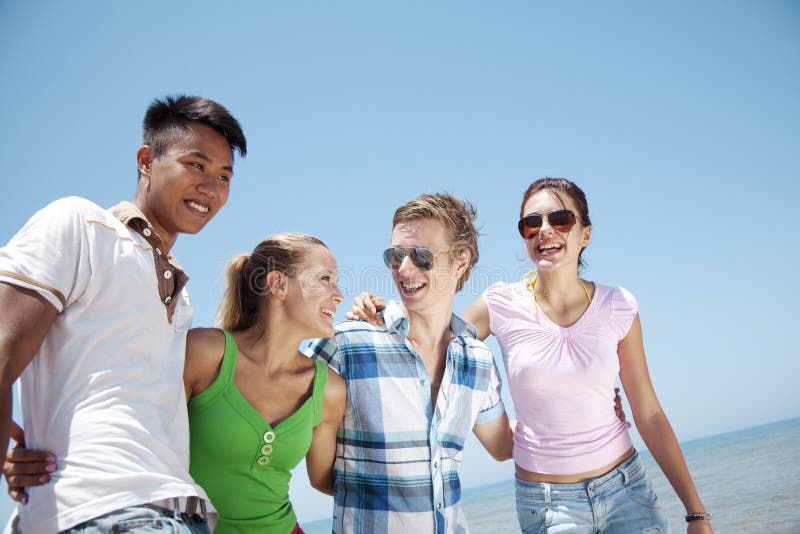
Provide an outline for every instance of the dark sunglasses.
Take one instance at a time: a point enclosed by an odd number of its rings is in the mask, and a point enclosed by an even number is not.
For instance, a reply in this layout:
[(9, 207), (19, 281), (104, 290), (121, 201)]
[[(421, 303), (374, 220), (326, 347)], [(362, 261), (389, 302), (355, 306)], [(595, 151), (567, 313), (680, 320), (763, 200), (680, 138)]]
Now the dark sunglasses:
[(531, 239), (538, 234), (542, 226), (544, 217), (546, 217), (549, 224), (553, 229), (562, 232), (569, 232), (576, 222), (576, 216), (572, 211), (563, 209), (550, 212), (546, 214), (531, 214), (521, 218), (518, 223), (518, 229), (521, 236), (525, 239)]
[(383, 259), (386, 266), (391, 269), (397, 269), (402, 263), (404, 258), (408, 256), (416, 267), (423, 271), (428, 271), (433, 267), (434, 257), (438, 254), (429, 249), (421, 247), (406, 248), (398, 247), (389, 247), (383, 253)]

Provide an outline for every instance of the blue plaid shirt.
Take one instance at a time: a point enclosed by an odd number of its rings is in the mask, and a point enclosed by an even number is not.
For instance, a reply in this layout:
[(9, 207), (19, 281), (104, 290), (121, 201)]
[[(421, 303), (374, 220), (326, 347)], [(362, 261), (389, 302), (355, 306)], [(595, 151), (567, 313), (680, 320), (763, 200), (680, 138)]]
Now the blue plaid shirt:
[(474, 425), (494, 420), (505, 412), (500, 395), (501, 382), (491, 351), (475, 337), (475, 328), (453, 314), (451, 320), (452, 339), (448, 347), (445, 368), (434, 411), (431, 407), (430, 378), (422, 361), (406, 338), (408, 322), (397, 303), (391, 301), (384, 312), (385, 326), (376, 327), (365, 322), (349, 321), (337, 324), (334, 338), (314, 340), (307, 350), (308, 356), (325, 360), (347, 381), (348, 405), (338, 434), (334, 476), (334, 512), (333, 531), (339, 533), (362, 533), (411, 532), (415, 534), (468, 532), (466, 520), (460, 506), (461, 490), (457, 469), (462, 459), (465, 440)]

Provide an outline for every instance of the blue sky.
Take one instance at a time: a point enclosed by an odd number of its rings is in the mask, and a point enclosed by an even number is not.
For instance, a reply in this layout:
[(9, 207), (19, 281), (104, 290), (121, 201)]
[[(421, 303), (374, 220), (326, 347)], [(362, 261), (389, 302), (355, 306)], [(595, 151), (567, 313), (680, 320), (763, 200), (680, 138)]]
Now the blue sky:
[[(442, 2), (237, 2), (224, 9), (218, 2), (38, 2), (0, 1), (1, 160), (7, 164), (5, 194), (0, 197), (0, 241), (6, 242), (34, 211), (60, 196), (81, 195), (107, 207), (135, 194), (135, 152), (141, 141), (140, 122), (150, 100), (171, 93), (201, 94), (222, 102), (242, 121), (249, 143), (249, 157), (237, 161), (229, 204), (200, 235), (180, 237), (174, 251), (189, 273), (197, 325), (210, 325), (221, 290), (225, 259), (251, 248), (264, 236), (281, 231), (304, 231), (324, 239), (339, 260), (347, 303), (361, 289), (395, 295), (379, 256), (390, 236), (391, 214), (398, 205), (424, 191), (450, 191), (476, 203), (482, 228), (481, 261), (455, 305), (461, 311), (493, 281), (515, 279), (530, 267), (515, 227), (522, 193), (531, 180), (545, 175), (570, 177), (586, 190), (594, 225), (585, 278), (629, 288), (639, 300), (649, 364), (656, 391), (681, 441), (800, 415), (799, 361), (792, 315), (798, 303), (796, 218), (800, 175), (800, 4), (790, 1)], [(511, 477), (510, 462), (498, 467), (473, 439), (468, 445), (462, 471), (466, 487)], [(293, 498), (302, 521), (328, 515), (331, 501), (313, 494), (301, 470), (293, 479)], [(0, 496), (0, 515), (10, 508), (9, 500)]]

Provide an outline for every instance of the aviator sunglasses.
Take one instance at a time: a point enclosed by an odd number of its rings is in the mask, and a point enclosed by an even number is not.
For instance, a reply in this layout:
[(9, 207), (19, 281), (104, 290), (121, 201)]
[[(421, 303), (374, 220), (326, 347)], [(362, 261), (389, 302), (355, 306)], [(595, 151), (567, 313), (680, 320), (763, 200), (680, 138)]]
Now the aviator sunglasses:
[(383, 259), (386, 266), (391, 269), (397, 269), (402, 263), (404, 258), (408, 256), (416, 267), (424, 272), (432, 269), (435, 256), (441, 253), (436, 253), (429, 249), (421, 247), (406, 248), (398, 247), (389, 247), (383, 253)]
[(549, 224), (553, 229), (562, 232), (569, 232), (576, 222), (575, 214), (571, 210), (561, 209), (544, 214), (531, 214), (521, 218), (518, 223), (518, 229), (521, 236), (525, 239), (531, 239), (538, 234), (542, 226), (544, 217), (546, 217)]

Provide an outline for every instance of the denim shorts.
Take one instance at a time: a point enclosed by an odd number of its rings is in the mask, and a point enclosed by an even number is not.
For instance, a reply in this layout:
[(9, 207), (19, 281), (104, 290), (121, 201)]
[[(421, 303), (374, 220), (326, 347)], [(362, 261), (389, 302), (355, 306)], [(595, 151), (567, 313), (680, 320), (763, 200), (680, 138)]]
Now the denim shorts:
[(205, 520), (198, 516), (182, 515), (166, 509), (147, 505), (141, 505), (123, 508), (95, 518), (65, 530), (60, 534), (114, 534), (133, 533), (186, 534), (210, 534), (209, 528)]
[(526, 534), (564, 533), (575, 534), (589, 534), (597, 532), (608, 534), (663, 534), (669, 532), (667, 520), (658, 503), (656, 495), (636, 452), (631, 457), (605, 475), (578, 483), (561, 484), (529, 482), (516, 477), (515, 486), (518, 517), (522, 532)]

